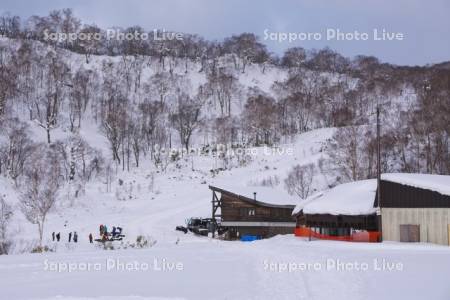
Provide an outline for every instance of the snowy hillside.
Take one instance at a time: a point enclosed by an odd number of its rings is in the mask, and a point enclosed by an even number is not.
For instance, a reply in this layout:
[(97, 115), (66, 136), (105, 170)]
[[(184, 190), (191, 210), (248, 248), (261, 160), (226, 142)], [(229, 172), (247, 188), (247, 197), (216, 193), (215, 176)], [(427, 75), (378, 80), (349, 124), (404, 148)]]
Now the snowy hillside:
[[(450, 174), (449, 122), (450, 108), (449, 70), (435, 66), (409, 67), (386, 64), (371, 56), (345, 57), (330, 49), (308, 50), (298, 47), (288, 49), (280, 56), (270, 52), (255, 34), (244, 33), (217, 41), (208, 41), (196, 35), (185, 34), (185, 41), (112, 42), (101, 39), (95, 43), (48, 41), (42, 37), (48, 28), (63, 33), (67, 28), (104, 33), (104, 29), (82, 23), (74, 17), (71, 10), (63, 10), (44, 17), (33, 16), (26, 25), (9, 31), (2, 29), (0, 39), (0, 255), (0, 275), (0, 299), (82, 300), (157, 299), (399, 299), (449, 299), (450, 252), (448, 248), (427, 244), (409, 245), (387, 242), (376, 244), (311, 241), (289, 234), (246, 243), (184, 233), (175, 229), (193, 217), (212, 217), (212, 186), (264, 202), (296, 205), (309, 213), (348, 214), (356, 215), (373, 213), (378, 144), (381, 149), (381, 171), (395, 182), (403, 182), (397, 173)], [(123, 229), (123, 241), (101, 242), (100, 224)], [(448, 187), (433, 181), (432, 186), (448, 194)], [(78, 240), (75, 244), (72, 238), (76, 231)], [(381, 129), (377, 141), (377, 124)]]
[[(145, 163), (141, 167), (130, 172), (119, 170), (109, 190), (104, 182), (94, 182), (87, 184), (83, 195), (78, 198), (68, 197), (69, 190), (61, 192), (61, 204), (48, 218), (44, 234), (46, 243), (50, 242), (52, 231), (60, 231), (66, 238), (69, 231), (77, 231), (82, 239), (87, 240), (88, 233), (96, 233), (99, 224), (116, 224), (125, 228), (128, 240), (135, 240), (138, 235), (148, 235), (159, 241), (175, 241), (179, 235), (174, 229), (178, 225), (184, 225), (186, 219), (196, 216), (207, 217), (211, 215), (211, 192), (207, 185), (218, 186), (242, 194), (257, 192), (258, 199), (269, 202), (278, 201), (285, 204), (299, 202), (298, 196), (287, 195), (282, 181), (293, 164), (315, 162), (327, 155), (322, 152), (323, 144), (334, 132), (330, 129), (320, 129), (299, 136), (293, 144), (285, 144), (276, 149), (261, 147), (247, 150), (254, 154), (250, 163), (244, 167), (221, 171), (213, 176), (210, 171), (216, 169), (220, 163), (216, 157), (204, 155), (194, 155), (181, 159), (176, 165), (172, 165), (163, 173), (155, 172), (150, 162)], [(30, 241), (36, 239), (36, 228), (17, 213), (12, 226), (17, 229), (16, 239)], [(14, 190), (6, 179), (1, 178), (0, 183), (8, 189), (3, 189), (6, 201), (15, 204), (18, 210), (19, 191)], [(316, 189), (327, 189), (327, 179), (318, 175), (314, 183)], [(24, 244), (19, 244), (13, 252), (18, 253), (24, 250), (20, 248)], [(265, 182), (273, 182), (273, 186), (268, 186)], [(123, 180), (123, 184), (119, 186), (119, 180)], [(271, 198), (276, 195), (283, 197)]]

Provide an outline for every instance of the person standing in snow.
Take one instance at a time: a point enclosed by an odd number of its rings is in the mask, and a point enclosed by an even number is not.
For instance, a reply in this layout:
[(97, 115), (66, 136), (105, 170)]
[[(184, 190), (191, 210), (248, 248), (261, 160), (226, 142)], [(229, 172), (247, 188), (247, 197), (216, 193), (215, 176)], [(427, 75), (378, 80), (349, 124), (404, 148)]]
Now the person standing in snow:
[(55, 232), (52, 232), (52, 240), (54, 243), (55, 239)]
[(57, 242), (61, 241), (60, 240), (60, 233), (59, 231), (56, 235)]
[(103, 234), (104, 226), (101, 224), (99, 228), (100, 236), (104, 235)]
[(75, 230), (73, 238), (75, 244), (76, 242), (77, 244), (78, 239), (78, 235), (76, 231)]
[(89, 235), (89, 242), (92, 243), (93, 243), (93, 237), (91, 232)]
[(69, 237), (68, 242), (70, 243), (72, 239), (72, 232), (69, 232)]

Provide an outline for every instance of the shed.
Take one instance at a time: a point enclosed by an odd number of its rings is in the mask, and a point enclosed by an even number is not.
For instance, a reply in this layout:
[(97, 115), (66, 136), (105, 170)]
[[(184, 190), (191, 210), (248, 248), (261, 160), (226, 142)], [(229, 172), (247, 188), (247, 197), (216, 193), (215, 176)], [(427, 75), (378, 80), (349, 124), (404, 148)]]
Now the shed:
[(427, 242), (445, 245), (450, 245), (450, 176), (443, 175), (419, 174), (392, 173), (390, 174), (383, 174), (381, 178), (381, 197), (382, 235), (384, 240), (407, 242)]

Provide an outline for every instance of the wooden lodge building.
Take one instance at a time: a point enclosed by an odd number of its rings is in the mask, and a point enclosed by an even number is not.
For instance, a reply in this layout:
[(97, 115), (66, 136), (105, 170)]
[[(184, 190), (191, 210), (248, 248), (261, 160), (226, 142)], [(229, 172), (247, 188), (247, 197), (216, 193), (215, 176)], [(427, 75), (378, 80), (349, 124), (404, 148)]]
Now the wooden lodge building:
[(450, 176), (419, 174), (397, 174), (383, 174), (380, 182), (381, 198), (380, 208), (377, 207), (377, 188), (375, 179), (359, 181), (339, 185), (325, 192), (312, 196), (298, 205), (294, 211), (297, 222), (295, 232), (297, 236), (321, 239), (374, 242), (382, 240), (405, 242), (427, 242), (450, 246)]
[[(267, 238), (280, 234), (293, 234), (295, 226), (295, 220), (292, 214), (295, 204), (276, 204), (259, 201), (256, 197), (259, 193), (253, 193), (253, 198), (241, 195), (213, 186), (208, 186), (212, 191), (212, 217), (221, 228), (225, 230), (225, 238), (232, 240), (238, 239), (245, 240), (246, 238), (255, 239)], [(283, 201), (283, 194), (273, 194), (268, 200), (277, 201)], [(285, 201), (289, 202), (287, 198)]]

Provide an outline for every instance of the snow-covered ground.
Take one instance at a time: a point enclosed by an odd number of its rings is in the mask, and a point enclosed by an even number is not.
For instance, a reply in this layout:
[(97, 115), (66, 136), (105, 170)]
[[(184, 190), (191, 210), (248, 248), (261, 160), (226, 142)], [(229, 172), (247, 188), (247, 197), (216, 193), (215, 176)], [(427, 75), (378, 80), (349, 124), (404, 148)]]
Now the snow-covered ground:
[(82, 242), (77, 249), (62, 253), (14, 255), (0, 257), (1, 299), (199, 299), (434, 299), (448, 299), (450, 292), (448, 281), (450, 273), (450, 248), (429, 245), (381, 244), (361, 244), (325, 241), (308, 241), (288, 235), (250, 243), (220, 241), (188, 235), (179, 235), (179, 242), (161, 242), (148, 249), (118, 250), (113, 251), (97, 250)]
[[(183, 158), (176, 164), (170, 165), (165, 173), (156, 173), (150, 162), (145, 162), (140, 168), (127, 172), (117, 172), (111, 190), (107, 193), (106, 185), (99, 181), (89, 183), (84, 194), (71, 203), (62, 196), (59, 206), (49, 217), (45, 229), (45, 242), (54, 252), (42, 254), (20, 254), (36, 242), (37, 228), (26, 221), (17, 208), (12, 225), (15, 243), (12, 249), (13, 255), (0, 256), (0, 299), (97, 299), (357, 299), (449, 299), (450, 248), (425, 244), (409, 244), (391, 243), (375, 244), (322, 241), (309, 241), (290, 235), (249, 243), (222, 241), (174, 231), (176, 225), (183, 225), (186, 219), (193, 216), (211, 216), (211, 192), (207, 185), (230, 188), (235, 192), (244, 194), (253, 189), (259, 191), (269, 188), (258, 186), (264, 179), (279, 177), (280, 181), (267, 195), (285, 194), (282, 181), (291, 167), (298, 163), (316, 163), (325, 155), (322, 150), (324, 141), (332, 135), (334, 129), (320, 129), (300, 135), (293, 144), (283, 145), (280, 149), (293, 151), (268, 154), (262, 147), (252, 153), (252, 162), (247, 166), (224, 171), (212, 176), (208, 170), (220, 167), (220, 163), (215, 157), (196, 155)], [(137, 235), (144, 235), (153, 246), (142, 249), (125, 248), (116, 242), (115, 250), (105, 250), (88, 242), (88, 233), (96, 235), (100, 224), (122, 226), (128, 242), (135, 242)], [(13, 189), (10, 183), (0, 178), (0, 185), (7, 201), (15, 205), (20, 192)], [(313, 186), (318, 190), (324, 190), (330, 182), (318, 173)], [(79, 243), (67, 243), (68, 231), (78, 231)], [(61, 232), (63, 242), (55, 243), (50, 240), (52, 231)], [(269, 201), (262, 192), (256, 196), (262, 201)], [(119, 178), (125, 181), (121, 187), (118, 183)]]

